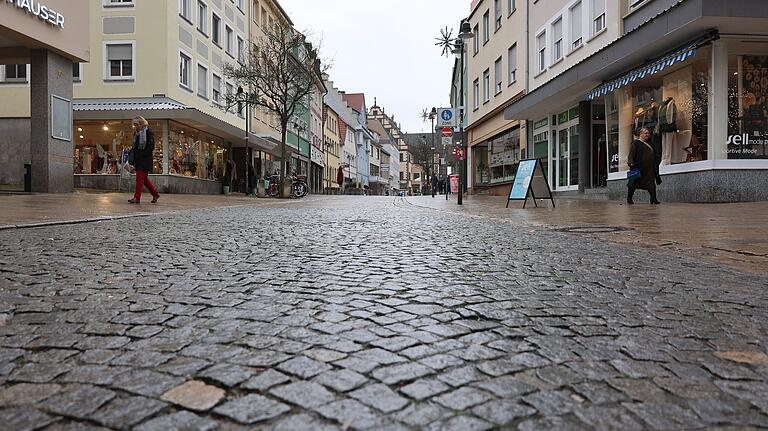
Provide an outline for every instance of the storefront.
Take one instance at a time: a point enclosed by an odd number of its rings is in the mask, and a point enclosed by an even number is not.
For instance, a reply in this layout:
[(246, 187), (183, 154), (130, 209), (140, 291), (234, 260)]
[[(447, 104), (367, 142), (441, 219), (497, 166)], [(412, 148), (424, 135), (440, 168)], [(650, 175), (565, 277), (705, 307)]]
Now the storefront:
[(520, 127), (510, 129), (472, 146), (471, 165), (471, 176), (474, 180), (473, 187), (489, 187), (504, 184), (511, 184), (514, 180), (518, 165), (521, 158), (520, 133)]
[(605, 153), (611, 197), (618, 198), (625, 194), (627, 160), (631, 145), (642, 127), (651, 130), (650, 143), (659, 156), (659, 169), (663, 182), (659, 189), (661, 199), (680, 201), (742, 201), (768, 198), (768, 147), (768, 38), (757, 44), (755, 37), (722, 37), (716, 40), (692, 43), (589, 92), (589, 99), (604, 101), (606, 112)]
[(315, 142), (319, 144), (319, 139), (317, 136), (313, 136), (313, 145), (310, 146), (310, 151), (311, 167), (308, 179), (310, 188), (312, 193), (321, 194), (323, 193), (323, 175), (325, 164), (325, 159), (323, 151), (315, 145)]

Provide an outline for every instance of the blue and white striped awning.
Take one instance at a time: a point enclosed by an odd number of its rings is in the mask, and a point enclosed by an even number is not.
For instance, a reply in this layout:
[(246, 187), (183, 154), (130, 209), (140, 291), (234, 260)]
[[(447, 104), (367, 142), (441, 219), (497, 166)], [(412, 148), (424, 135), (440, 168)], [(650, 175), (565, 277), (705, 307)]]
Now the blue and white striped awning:
[(696, 55), (697, 44), (692, 44), (660, 59), (649, 63), (633, 70), (616, 79), (610, 81), (594, 89), (587, 94), (587, 99), (590, 100), (596, 99), (645, 77), (656, 74), (675, 64), (686, 60)]

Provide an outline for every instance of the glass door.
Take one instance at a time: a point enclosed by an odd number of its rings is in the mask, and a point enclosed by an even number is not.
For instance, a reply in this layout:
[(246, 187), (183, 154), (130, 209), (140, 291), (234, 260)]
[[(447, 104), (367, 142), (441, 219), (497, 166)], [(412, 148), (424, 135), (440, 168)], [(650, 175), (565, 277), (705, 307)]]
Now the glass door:
[(557, 129), (553, 130), (552, 155), (552, 161), (551, 172), (553, 177), (551, 183), (553, 189), (560, 190), (574, 190), (578, 188), (579, 168), (579, 133), (578, 118), (560, 125)]
[(567, 187), (569, 184), (569, 149), (568, 128), (567, 127), (558, 130), (557, 137), (557, 188), (560, 189)]

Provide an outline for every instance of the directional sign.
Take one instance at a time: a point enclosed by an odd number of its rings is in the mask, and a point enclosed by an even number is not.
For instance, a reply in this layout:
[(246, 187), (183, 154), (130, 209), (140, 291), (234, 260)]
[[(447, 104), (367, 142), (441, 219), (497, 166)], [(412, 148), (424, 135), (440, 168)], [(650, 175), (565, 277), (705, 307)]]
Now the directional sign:
[(442, 137), (442, 141), (441, 142), (444, 147), (446, 146), (450, 146), (452, 143), (452, 137)]
[(456, 126), (456, 113), (454, 108), (441, 108), (437, 110), (438, 114), (438, 118), (437, 127), (452, 127)]
[(441, 133), (443, 137), (452, 137), (453, 131), (450, 127), (446, 127), (441, 130)]

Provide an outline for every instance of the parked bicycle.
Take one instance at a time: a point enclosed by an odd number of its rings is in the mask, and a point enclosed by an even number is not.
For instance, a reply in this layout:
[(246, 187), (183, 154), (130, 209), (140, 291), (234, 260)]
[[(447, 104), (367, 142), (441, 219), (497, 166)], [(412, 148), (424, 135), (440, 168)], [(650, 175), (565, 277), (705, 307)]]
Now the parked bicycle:
[[(286, 177), (286, 179), (291, 181), (291, 187), (290, 198), (302, 198), (308, 194), (309, 188), (307, 182), (307, 177), (302, 175), (295, 175), (291, 174)], [(267, 195), (271, 197), (278, 197), (280, 194), (281, 183), (279, 174), (271, 175), (269, 179), (270, 180), (269, 187), (267, 190)]]

